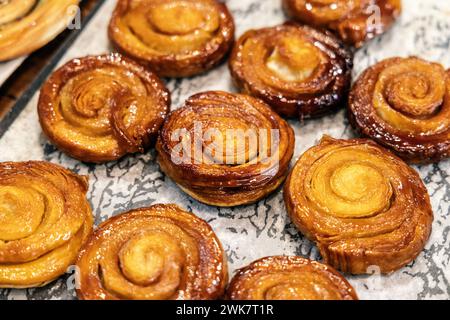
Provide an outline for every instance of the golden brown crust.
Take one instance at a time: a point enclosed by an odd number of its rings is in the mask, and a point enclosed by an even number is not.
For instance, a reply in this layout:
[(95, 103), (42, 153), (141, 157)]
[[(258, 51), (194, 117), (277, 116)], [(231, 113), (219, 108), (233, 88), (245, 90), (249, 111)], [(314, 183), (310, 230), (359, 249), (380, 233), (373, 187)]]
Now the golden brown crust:
[(243, 92), (262, 99), (281, 115), (289, 117), (317, 117), (334, 110), (341, 106), (345, 100), (350, 86), (353, 55), (337, 38), (328, 32), (322, 32), (307, 26), (303, 26), (293, 23), (287, 23), (282, 25), (274, 27), (248, 31), (237, 42), (232, 52), (229, 64), (232, 77), (236, 85)]
[(226, 256), (219, 241), (210, 226), (203, 220), (192, 214), (181, 209), (175, 205), (160, 205), (134, 210), (114, 217), (101, 224), (88, 241), (80, 253), (77, 264), (80, 272), (80, 283), (77, 292), (79, 299), (92, 300), (121, 299), (166, 300), (170, 299), (193, 300), (201, 300), (218, 299), (223, 295), (228, 278)]
[(60, 0), (56, 1), (48, 0), (12, 0), (5, 3), (0, 4), (0, 61), (4, 61), (28, 54), (44, 46), (65, 29), (77, 12), (77, 6), (80, 0)]
[(72, 60), (53, 73), (41, 89), (38, 105), (39, 119), (43, 130), (51, 142), (64, 152), (81, 161), (99, 163), (116, 160), (129, 153), (142, 152), (154, 143), (159, 130), (169, 109), (170, 103), (170, 94), (158, 77), (143, 67), (117, 54), (91, 56)]
[(66, 272), (68, 267), (75, 262), (79, 249), (92, 231), (93, 218), (89, 204), (86, 198), (88, 187), (88, 181), (87, 177), (77, 175), (59, 166), (45, 162), (31, 161), (33, 162), (0, 162), (0, 288), (27, 288), (41, 286), (50, 282)]
[(241, 269), (237, 273), (233, 278), (227, 290), (227, 297), (232, 300), (357, 300), (358, 298), (352, 286), (336, 270), (329, 266), (297, 256), (273, 256), (260, 259)]
[(290, 160), (293, 154), (294, 142), (294, 134), (289, 125), (260, 100), (248, 96), (216, 91), (211, 91), (194, 95), (188, 99), (183, 107), (172, 112), (163, 126), (157, 143), (158, 161), (163, 171), (187, 193), (199, 201), (216, 206), (233, 206), (255, 202), (264, 197), (279, 187), (286, 177)]
[(288, 212), (293, 222), (302, 233), (317, 244), (325, 262), (342, 271), (357, 274), (370, 273), (378, 271), (385, 273), (397, 270), (416, 258), (423, 248), (430, 235), (433, 215), (427, 191), (418, 174), (400, 159), (370, 140), (363, 139), (345, 140), (337, 140), (325, 136), (318, 145), (310, 149), (301, 156), (291, 173), (285, 185), (284, 196)]
[(159, 75), (166, 77), (188, 77), (204, 72), (214, 67), (223, 59), (230, 49), (234, 40), (234, 21), (226, 5), (215, 0), (149, 0), (144, 2), (133, 0), (119, 0), (109, 25), (109, 38), (120, 51), (147, 66)]
[(446, 70), (439, 64), (430, 62), (414, 57), (408, 58), (391, 58), (380, 62), (366, 70), (354, 85), (349, 98), (349, 114), (351, 123), (362, 134), (391, 149), (404, 160), (414, 163), (425, 163), (434, 162), (450, 157), (450, 70)]
[(318, 27), (326, 28), (335, 31), (343, 41), (358, 48), (364, 45), (364, 43), (378, 35), (385, 33), (393, 24), (401, 13), (402, 9), (401, 0), (308, 0), (283, 0), (283, 6), (287, 14), (293, 18), (304, 23)]

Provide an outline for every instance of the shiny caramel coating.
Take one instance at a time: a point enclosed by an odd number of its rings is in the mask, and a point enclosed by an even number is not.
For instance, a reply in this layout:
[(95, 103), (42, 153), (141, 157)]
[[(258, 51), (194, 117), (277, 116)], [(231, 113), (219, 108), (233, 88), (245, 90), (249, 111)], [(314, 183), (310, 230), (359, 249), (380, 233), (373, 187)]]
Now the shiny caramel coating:
[(401, 0), (283, 0), (282, 2), (286, 13), (292, 18), (300, 22), (317, 27), (330, 29), (336, 33), (344, 42), (357, 48), (361, 47), (368, 41), (386, 32), (394, 23), (400, 15), (402, 10)]
[(163, 126), (157, 143), (158, 161), (162, 170), (188, 194), (201, 202), (212, 205), (227, 207), (253, 203), (263, 198), (278, 188), (287, 176), (288, 170), (294, 147), (294, 134), (292, 128), (262, 101), (249, 96), (216, 91), (210, 91), (197, 94), (189, 98), (182, 107), (172, 112)]
[(445, 70), (442, 65), (414, 57), (407, 58), (390, 58), (382, 61), (367, 69), (360, 77), (352, 88), (349, 100), (349, 116), (351, 124), (359, 133), (372, 139), (395, 152), (399, 156), (410, 163), (424, 163), (437, 162), (450, 156), (450, 70)]

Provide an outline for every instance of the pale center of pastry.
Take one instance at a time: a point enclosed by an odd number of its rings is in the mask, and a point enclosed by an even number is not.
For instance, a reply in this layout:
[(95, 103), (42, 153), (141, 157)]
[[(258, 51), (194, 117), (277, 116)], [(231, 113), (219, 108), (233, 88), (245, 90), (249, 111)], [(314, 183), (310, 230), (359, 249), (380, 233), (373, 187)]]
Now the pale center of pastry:
[(296, 37), (291, 37), (282, 41), (281, 45), (277, 46), (267, 60), (266, 65), (275, 75), (285, 81), (294, 82), (298, 82), (303, 81), (310, 77), (315, 71), (317, 69), (321, 62), (319, 49), (312, 44)]
[(191, 4), (182, 2), (176, 3), (170, 3), (159, 5), (151, 10), (150, 11), (150, 21), (160, 32), (171, 35), (181, 35), (193, 33), (197, 29), (201, 29), (205, 22), (205, 14), (197, 7)]
[(383, 172), (383, 160), (376, 156), (368, 154), (366, 150), (359, 150), (359, 148), (345, 148), (328, 155), (316, 163), (314, 169), (311, 182), (311, 194), (312, 200), (326, 212), (335, 216), (347, 218), (352, 218), (365, 217), (375, 215), (389, 208), (391, 199), (393, 192), (390, 180), (386, 178)]
[(245, 121), (246, 119), (228, 118), (217, 118), (211, 119), (207, 124), (208, 128), (203, 134), (205, 155), (211, 159), (215, 163), (220, 164), (237, 165), (247, 163), (258, 156), (260, 142), (258, 129)]
[(21, 239), (26, 237), (33, 233), (39, 226), (45, 214), (45, 201), (44, 196), (32, 188), (9, 186), (0, 186), (0, 241), (9, 241)]
[(9, 0), (11, 1), (2, 0), (0, 3), (0, 26), (14, 21), (23, 17), (29, 13), (36, 3), (37, 0)]

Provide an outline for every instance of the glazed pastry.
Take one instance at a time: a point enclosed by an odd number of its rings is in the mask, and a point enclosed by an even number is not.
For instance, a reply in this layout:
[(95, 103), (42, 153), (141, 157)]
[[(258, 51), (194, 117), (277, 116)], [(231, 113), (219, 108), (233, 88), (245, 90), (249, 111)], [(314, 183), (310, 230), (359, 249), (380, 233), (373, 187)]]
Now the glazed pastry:
[(67, 27), (77, 12), (79, 0), (9, 0), (5, 1), (0, 1), (0, 61), (4, 61), (28, 54), (42, 47), (52, 40)]
[(262, 99), (281, 115), (289, 117), (317, 117), (336, 109), (344, 104), (350, 86), (353, 55), (342, 43), (329, 32), (322, 32), (307, 26), (301, 26), (294, 23), (288, 23), (274, 27), (247, 31), (238, 41), (232, 52), (229, 64), (232, 77), (236, 85), (243, 92)]
[(227, 291), (227, 296), (232, 300), (358, 300), (357, 296), (352, 286), (335, 270), (329, 266), (313, 261), (296, 256), (274, 256), (260, 259), (252, 263), (248, 266), (239, 270), (233, 278)]
[(114, 45), (123, 53), (146, 66), (161, 76), (168, 77), (188, 77), (204, 72), (212, 68), (221, 62), (231, 47), (234, 40), (234, 21), (225, 4), (219, 2), (215, 0), (119, 0), (109, 25), (109, 36)]
[(54, 280), (66, 272), (68, 267), (74, 263), (80, 248), (92, 230), (92, 216), (90, 207), (86, 198), (88, 187), (88, 181), (87, 177), (77, 175), (59, 166), (50, 163), (33, 161), (34, 162), (6, 162), (0, 163), (0, 288), (28, 288), (42, 286)]
[(355, 84), (351, 92), (349, 102), (350, 120), (354, 127), (362, 134), (393, 150), (398, 155), (409, 162), (418, 163), (426, 163), (438, 161), (450, 157), (450, 70), (445, 70), (442, 65), (425, 61), (415, 57), (408, 58), (393, 58), (382, 61), (365, 71)]
[(343, 41), (358, 48), (362, 46), (367, 41), (379, 35), (384, 33), (390, 28), (401, 13), (402, 7), (401, 0), (283, 0), (283, 5), (287, 14), (298, 21), (321, 28), (327, 28), (337, 33)]
[(38, 105), (39, 119), (43, 130), (51, 142), (64, 152), (81, 161), (99, 163), (116, 160), (129, 153), (143, 152), (155, 142), (157, 134), (169, 110), (170, 102), (170, 94), (158, 77), (143, 67), (117, 54), (98, 56), (91, 56), (72, 60), (56, 71), (52, 75), (42, 87)]
[(77, 263), (80, 273), (80, 281), (77, 293), (79, 298), (87, 300), (133, 299), (148, 300), (166, 300), (170, 299), (195, 300), (217, 299), (223, 295), (228, 278), (226, 256), (219, 241), (210, 226), (204, 221), (193, 214), (184, 211), (175, 205), (155, 205), (148, 208), (137, 209), (114, 217), (101, 224), (91, 237), (81, 252)]
[(162, 129), (157, 143), (158, 159), (161, 169), (188, 194), (199, 201), (207, 204), (226, 207), (253, 203), (265, 197), (279, 187), (286, 177), (290, 160), (293, 154), (294, 142), (294, 134), (289, 125), (260, 100), (248, 96), (216, 91), (211, 91), (194, 95), (187, 100), (184, 106), (170, 114)]
[(385, 273), (397, 270), (415, 259), (424, 247), (430, 235), (433, 215), (427, 191), (418, 174), (400, 159), (370, 140), (363, 139), (345, 140), (337, 140), (325, 136), (318, 145), (310, 149), (301, 156), (287, 180), (284, 191), (284, 197), (288, 212), (293, 222), (302, 233), (316, 243), (325, 262), (344, 272), (359, 274), (378, 272)]

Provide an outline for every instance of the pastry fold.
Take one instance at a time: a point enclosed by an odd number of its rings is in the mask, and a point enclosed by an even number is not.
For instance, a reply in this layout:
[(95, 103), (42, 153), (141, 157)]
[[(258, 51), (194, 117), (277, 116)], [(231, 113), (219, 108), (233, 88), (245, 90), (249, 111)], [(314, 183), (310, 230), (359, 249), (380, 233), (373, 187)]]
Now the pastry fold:
[(155, 142), (159, 130), (170, 107), (170, 94), (161, 81), (157, 76), (143, 67), (117, 54), (97, 56), (90, 56), (72, 60), (53, 73), (41, 89), (38, 105), (39, 119), (43, 130), (51, 142), (64, 152), (80, 161), (99, 163), (116, 160), (129, 153), (143, 152)]
[(357, 300), (358, 298), (352, 286), (333, 268), (324, 264), (297, 256), (273, 256), (260, 259), (241, 269), (237, 273), (233, 278), (227, 290), (227, 297), (232, 300)]
[(359, 274), (378, 272), (385, 273), (397, 270), (415, 259), (424, 247), (430, 235), (433, 218), (432, 210), (428, 193), (417, 172), (387, 150), (367, 139), (337, 140), (325, 136), (318, 145), (305, 152), (299, 159), (285, 184), (284, 197), (288, 212), (293, 222), (302, 233), (317, 244), (320, 252), (326, 263), (344, 272)]
[(369, 68), (363, 73), (352, 88), (349, 100), (349, 111), (350, 121), (356, 130), (366, 136), (391, 149), (404, 160), (414, 163), (426, 163), (435, 162), (450, 157), (450, 70), (445, 70), (442, 65), (426, 61), (416, 57), (407, 58), (392, 58), (384, 60)]
[(300, 0), (283, 0), (283, 6), (287, 14), (291, 17), (303, 23), (322, 28), (327, 28), (337, 33), (344, 42), (358, 48), (364, 45), (364, 43), (373, 38), (386, 32), (393, 24), (400, 15), (402, 10), (401, 0)]
[(52, 40), (67, 27), (78, 11), (78, 6), (79, 0), (9, 0), (0, 2), (0, 61), (4, 61), (28, 54), (42, 47)]
[(218, 299), (223, 295), (228, 278), (226, 256), (219, 241), (211, 228), (205, 221), (190, 213), (184, 211), (175, 205), (164, 205), (160, 204), (121, 214), (110, 219), (100, 225), (90, 238), (80, 253), (77, 264), (79, 271), (79, 287), (77, 291), (79, 299), (92, 300), (120, 299), (159, 300), (177, 299), (184, 300), (201, 300)]
[(161, 76), (168, 77), (189, 77), (206, 71), (217, 65), (225, 56), (231, 47), (234, 40), (234, 21), (225, 4), (214, 0), (119, 0), (110, 22), (109, 29), (109, 36), (114, 45), (123, 53), (146, 66)]
[(66, 272), (68, 267), (75, 262), (80, 248), (92, 230), (93, 219), (90, 207), (86, 197), (88, 186), (88, 181), (87, 177), (77, 175), (59, 166), (50, 163), (33, 161), (34, 162), (8, 162), (0, 163), (0, 288), (26, 288), (42, 286), (54, 280)]
[(232, 77), (237, 87), (243, 92), (262, 99), (281, 115), (289, 117), (317, 117), (335, 110), (344, 104), (350, 86), (353, 63), (353, 55), (336, 37), (329, 32), (323, 32), (310, 27), (291, 23), (286, 23), (280, 26), (248, 31), (237, 42), (232, 52), (229, 64)]
[(157, 143), (158, 159), (161, 169), (187, 193), (194, 198), (206, 204), (226, 207), (252, 203), (261, 199), (279, 187), (287, 175), (294, 148), (294, 134), (291, 127), (262, 101), (249, 96), (216, 91), (195, 94), (187, 100), (184, 106), (170, 114), (162, 129)]

